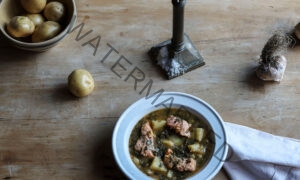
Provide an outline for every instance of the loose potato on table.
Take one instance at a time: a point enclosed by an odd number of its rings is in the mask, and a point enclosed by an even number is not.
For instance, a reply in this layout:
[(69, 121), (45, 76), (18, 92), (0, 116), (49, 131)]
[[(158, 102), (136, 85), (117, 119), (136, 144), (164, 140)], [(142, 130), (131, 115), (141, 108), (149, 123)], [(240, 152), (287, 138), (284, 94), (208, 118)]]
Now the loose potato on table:
[(10, 21), (7, 26), (7, 30), (10, 35), (17, 38), (20, 37), (25, 37), (29, 36), (34, 32), (35, 28), (34, 24), (28, 17), (22, 16), (14, 16)]
[(54, 37), (61, 31), (61, 27), (59, 23), (52, 21), (47, 21), (43, 23), (36, 29), (37, 30), (33, 33), (32, 38), (32, 42), (40, 42), (48, 40)]
[(45, 7), (47, 0), (21, 0), (21, 4), (24, 9), (28, 12), (31, 13), (40, 13)]
[(83, 97), (88, 95), (93, 91), (94, 87), (94, 80), (91, 74), (87, 71), (83, 69), (75, 69), (68, 77), (68, 87), (71, 93), (76, 96), (79, 97)]

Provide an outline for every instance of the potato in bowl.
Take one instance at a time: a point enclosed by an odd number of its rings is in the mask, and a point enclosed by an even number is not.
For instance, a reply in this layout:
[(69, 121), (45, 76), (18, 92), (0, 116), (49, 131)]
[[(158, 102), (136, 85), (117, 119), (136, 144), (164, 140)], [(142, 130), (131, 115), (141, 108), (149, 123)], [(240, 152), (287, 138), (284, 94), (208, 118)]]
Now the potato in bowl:
[[(76, 9), (75, 0), (54, 0), (63, 3), (66, 8), (66, 12), (63, 21), (59, 22), (61, 27), (58, 32), (51, 31), (49, 34), (52, 35), (45, 38), (38, 38), (44, 40), (41, 42), (32, 42), (31, 36), (35, 33), (38, 28), (39, 23), (43, 23), (43, 21), (49, 21), (45, 18), (40, 18), (40, 14), (42, 17), (43, 15), (41, 11), (38, 16), (28, 12), (22, 7), (20, 0), (2, 0), (0, 3), (0, 31), (9, 44), (17, 48), (30, 51), (36, 51), (38, 52), (45, 51), (53, 47), (63, 40), (74, 26), (77, 18), (77, 14)], [(7, 27), (13, 17), (18, 16), (27, 17), (31, 19), (35, 26), (34, 31), (30, 31), (29, 35), (25, 34), (25, 36), (15, 37), (10, 33)], [(47, 3), (52, 2), (52, 0), (48, 0)]]

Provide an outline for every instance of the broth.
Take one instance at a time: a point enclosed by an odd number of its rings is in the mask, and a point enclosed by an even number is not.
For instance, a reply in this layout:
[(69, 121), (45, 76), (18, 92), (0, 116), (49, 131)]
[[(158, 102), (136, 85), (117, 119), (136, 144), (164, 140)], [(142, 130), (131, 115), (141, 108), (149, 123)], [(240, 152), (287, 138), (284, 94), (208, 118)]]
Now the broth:
[[(193, 175), (201, 170), (212, 156), (215, 144), (213, 134), (209, 125), (201, 118), (184, 109), (173, 108), (171, 109), (164, 108), (166, 109), (160, 109), (152, 112), (143, 117), (135, 126), (130, 136), (129, 147), (131, 158), (135, 164), (142, 172), (155, 179), (170, 179), (175, 180), (180, 179), (184, 179)], [(152, 157), (145, 157), (145, 154), (142, 155), (140, 151), (135, 148), (137, 142), (143, 135), (141, 131), (142, 127), (147, 123), (151, 126), (153, 133), (153, 139), (149, 140), (149, 144), (153, 142), (153, 148), (147, 148), (152, 151), (153, 155)], [(188, 129), (190, 136), (181, 134), (175, 129), (170, 128), (167, 124), (167, 118), (171, 115), (181, 118), (191, 125)], [(191, 158), (195, 160), (196, 164), (196, 168), (192, 170), (186, 170), (182, 171), (178, 166), (179, 159), (184, 159), (189, 163)], [(166, 153), (170, 148), (172, 152), (172, 162), (167, 158)], [(174, 167), (170, 165), (170, 162), (173, 163)]]

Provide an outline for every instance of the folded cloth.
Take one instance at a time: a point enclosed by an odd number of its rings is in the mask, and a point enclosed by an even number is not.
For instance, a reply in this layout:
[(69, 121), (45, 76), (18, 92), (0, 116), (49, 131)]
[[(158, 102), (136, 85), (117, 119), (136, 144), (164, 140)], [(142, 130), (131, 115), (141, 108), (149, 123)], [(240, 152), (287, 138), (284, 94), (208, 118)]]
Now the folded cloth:
[(277, 136), (251, 128), (231, 123), (225, 123), (225, 127), (228, 139), (226, 140), (229, 147), (228, 155), (223, 167), (232, 180), (300, 180), (300, 140)]

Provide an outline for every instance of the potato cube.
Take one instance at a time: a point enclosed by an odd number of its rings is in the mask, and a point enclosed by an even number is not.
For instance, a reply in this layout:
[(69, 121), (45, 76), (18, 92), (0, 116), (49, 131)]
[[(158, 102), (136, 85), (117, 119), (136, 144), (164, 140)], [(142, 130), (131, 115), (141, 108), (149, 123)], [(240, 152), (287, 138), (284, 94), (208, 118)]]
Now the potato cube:
[(171, 137), (170, 135), (168, 139), (173, 142), (175, 146), (179, 146), (183, 144), (184, 140), (183, 138), (178, 136), (172, 135)]
[(202, 145), (198, 143), (196, 143), (194, 144), (188, 145), (188, 147), (190, 151), (190, 152), (200, 154), (204, 154), (206, 150), (206, 148)]
[(137, 157), (133, 156), (132, 159), (134, 163), (138, 166), (140, 163), (139, 159)]
[(162, 160), (160, 159), (162, 158), (156, 157), (155, 157), (152, 162), (150, 166), (150, 169), (156, 172), (165, 173), (167, 172), (167, 169), (164, 164)]
[(194, 131), (194, 136), (195, 140), (198, 140), (196, 141), (201, 142), (205, 136), (205, 130), (202, 128), (195, 128)]
[(156, 131), (160, 130), (166, 125), (166, 121), (164, 120), (152, 120), (151, 123), (153, 130)]
[(171, 170), (169, 170), (167, 174), (168, 179), (169, 178), (172, 178), (173, 176), (173, 171)]
[(174, 147), (174, 142), (170, 140), (164, 139), (160, 141), (163, 142), (161, 143), (168, 147), (170, 148)]
[(153, 175), (154, 173), (152, 170), (148, 169), (147, 168), (146, 173), (149, 175)]

